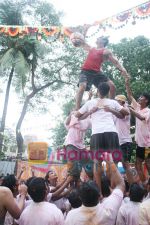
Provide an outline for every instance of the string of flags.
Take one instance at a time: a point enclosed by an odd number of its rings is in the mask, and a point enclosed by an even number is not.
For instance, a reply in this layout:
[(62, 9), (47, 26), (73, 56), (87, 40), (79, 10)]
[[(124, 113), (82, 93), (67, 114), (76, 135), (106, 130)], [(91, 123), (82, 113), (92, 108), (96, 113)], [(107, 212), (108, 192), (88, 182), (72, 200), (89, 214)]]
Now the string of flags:
[(41, 26), (37, 27), (25, 26), (12, 26), (0, 25), (0, 36), (9, 36), (13, 38), (22, 38), (25, 36), (33, 36), (38, 39), (36, 40), (40, 40), (43, 38), (47, 39), (50, 37), (55, 37), (55, 39), (58, 39), (63, 40), (64, 36), (69, 37), (74, 32), (79, 32), (83, 33), (93, 26), (97, 26), (97, 30), (89, 36), (85, 36), (88, 38), (95, 35), (97, 33), (102, 29), (105, 30), (109, 28), (109, 29), (113, 29), (115, 30), (120, 29), (127, 25), (130, 21), (132, 25), (135, 25), (137, 20), (142, 20), (147, 19), (150, 15), (150, 1), (148, 1), (130, 9), (115, 15), (102, 20), (96, 21), (92, 24), (85, 25), (77, 27), (71, 27), (51, 26), (45, 26), (47, 27)]

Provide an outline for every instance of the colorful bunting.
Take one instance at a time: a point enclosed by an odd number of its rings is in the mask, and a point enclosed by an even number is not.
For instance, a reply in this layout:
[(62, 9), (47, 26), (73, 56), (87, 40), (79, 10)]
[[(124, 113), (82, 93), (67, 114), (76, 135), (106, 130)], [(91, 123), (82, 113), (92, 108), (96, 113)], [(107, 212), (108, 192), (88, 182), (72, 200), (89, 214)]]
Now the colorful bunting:
[(85, 36), (88, 38), (95, 35), (97, 33), (102, 29), (104, 30), (109, 29), (115, 29), (115, 30), (119, 29), (123, 27), (129, 22), (134, 25), (136, 24), (136, 20), (143, 19), (150, 17), (150, 1), (147, 2), (140, 5), (125, 11), (113, 16), (99, 21), (95, 21), (93, 24), (80, 26), (78, 27), (59, 27), (55, 26), (47, 27), (42, 26), (38, 27), (22, 26), (10, 26), (0, 25), (0, 36), (9, 36), (13, 38), (14, 37), (19, 37), (21, 38), (26, 35), (34, 36), (39, 40), (43, 39), (42, 38), (46, 39), (52, 36), (56, 36), (56, 39), (60, 39), (62, 41), (65, 36), (69, 37), (72, 33), (77, 31), (85, 34), (90, 27), (94, 26), (98, 26), (97, 31), (91, 35), (89, 36)]

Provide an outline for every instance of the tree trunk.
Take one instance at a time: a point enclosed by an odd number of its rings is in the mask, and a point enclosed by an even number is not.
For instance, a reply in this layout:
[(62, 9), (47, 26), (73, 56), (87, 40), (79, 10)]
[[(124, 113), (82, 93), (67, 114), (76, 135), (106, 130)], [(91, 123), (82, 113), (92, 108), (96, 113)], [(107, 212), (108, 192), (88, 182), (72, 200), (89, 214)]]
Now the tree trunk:
[(27, 110), (28, 105), (30, 101), (30, 100), (35, 94), (33, 91), (31, 94), (26, 97), (22, 110), (21, 114), (16, 127), (16, 138), (18, 151), (17, 154), (17, 158), (21, 158), (22, 157), (23, 147), (23, 138), (21, 132), (21, 126)]
[(23, 140), (20, 129), (21, 129), (21, 126), (27, 110), (28, 105), (30, 101), (30, 99), (34, 97), (37, 92), (38, 94), (38, 92), (43, 90), (56, 82), (56, 80), (55, 80), (44, 85), (39, 88), (36, 88), (34, 84), (34, 70), (32, 70), (32, 83), (33, 91), (26, 97), (23, 107), (21, 114), (16, 127), (16, 137), (17, 145), (18, 149), (17, 158), (21, 158), (22, 157), (23, 147)]
[(8, 105), (10, 90), (12, 79), (14, 71), (14, 67), (12, 67), (11, 72), (10, 72), (8, 81), (6, 91), (4, 105), (2, 116), (1, 120), (0, 131), (0, 153), (2, 150), (4, 138), (4, 136), (3, 132), (4, 134), (5, 124), (6, 118)]

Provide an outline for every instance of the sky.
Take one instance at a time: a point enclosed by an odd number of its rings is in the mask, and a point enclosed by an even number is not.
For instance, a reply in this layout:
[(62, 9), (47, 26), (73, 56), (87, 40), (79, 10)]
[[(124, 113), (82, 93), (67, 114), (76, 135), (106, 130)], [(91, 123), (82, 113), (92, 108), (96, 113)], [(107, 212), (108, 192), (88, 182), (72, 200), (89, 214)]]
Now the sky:
[[(118, 13), (128, 9), (144, 2), (147, 2), (144, 0), (133, 0), (129, 1), (125, 0), (103, 0), (105, 1), (97, 0), (46, 0), (51, 3), (52, 3), (57, 11), (63, 11), (64, 15), (61, 22), (65, 26), (74, 26), (86, 24), (91, 24), (98, 20), (104, 19)], [(46, 134), (41, 129), (41, 120), (46, 128), (48, 123), (50, 128), (55, 126), (55, 119), (61, 117), (61, 111), (59, 105), (60, 99), (56, 99), (56, 103), (53, 103), (47, 107), (49, 111), (46, 115), (35, 115), (28, 113), (23, 124), (23, 129), (25, 134), (29, 132), (30, 133), (36, 133), (36, 132), (44, 137)], [(146, 37), (150, 37), (150, 18), (143, 21), (137, 21), (137, 25), (128, 25), (123, 28), (116, 31), (112, 30), (108, 31), (104, 34), (110, 36), (110, 42), (115, 43), (124, 37), (128, 38), (132, 38), (138, 35), (145, 35)], [(7, 118), (6, 125), (13, 128), (21, 109), (15, 94), (12, 90), (10, 97), (8, 112)], [(4, 95), (0, 94), (0, 114), (3, 106), (3, 96)], [(94, 39), (90, 39), (91, 43), (95, 42), (95, 36)], [(31, 127), (33, 129), (28, 129)], [(3, 86), (5, 91), (4, 84)]]
[(46, 0), (49, 2), (53, 3), (54, 6), (56, 10), (59, 10), (64, 12), (64, 17), (62, 21), (63, 24), (67, 26), (71, 25), (75, 26), (80, 24), (81, 25), (89, 23), (93, 23), (94, 21), (104, 19), (118, 13), (129, 9), (142, 3), (146, 2), (146, 0), (130, 0), (132, 1), (126, 0), (103, 0), (105, 1), (99, 0)]

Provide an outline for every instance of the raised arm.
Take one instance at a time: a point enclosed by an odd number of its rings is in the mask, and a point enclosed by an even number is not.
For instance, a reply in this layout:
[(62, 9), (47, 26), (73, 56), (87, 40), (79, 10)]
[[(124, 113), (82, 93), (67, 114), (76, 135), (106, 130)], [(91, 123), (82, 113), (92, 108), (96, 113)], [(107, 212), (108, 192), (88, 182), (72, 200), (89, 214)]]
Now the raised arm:
[(19, 218), (22, 211), (24, 207), (25, 200), (27, 188), (24, 187), (24, 184), (23, 187), (21, 185), (21, 194), (19, 200), (18, 198), (18, 203), (16, 203), (11, 192), (8, 188), (4, 188), (3, 191), (4, 189), (4, 195), (3, 197), (5, 198), (1, 198), (1, 200), (4, 204), (5, 209), (8, 211), (13, 218), (17, 219)]
[(122, 66), (118, 60), (113, 54), (110, 50), (106, 49), (105, 49), (103, 53), (104, 60), (112, 62), (115, 67), (119, 70), (124, 77), (127, 77), (128, 75), (126, 69)]
[(69, 184), (73, 179), (71, 176), (68, 176), (67, 178), (59, 189), (53, 193), (52, 194), (52, 200), (54, 201), (59, 199), (60, 197), (59, 196), (63, 191)]
[(107, 158), (106, 162), (110, 170), (111, 182), (112, 183), (114, 187), (119, 188), (124, 194), (125, 185), (124, 181), (114, 162), (113, 161), (112, 155), (107, 153), (106, 152), (107, 156), (106, 156)]
[(127, 76), (125, 79), (125, 84), (126, 88), (127, 96), (130, 102), (132, 102), (134, 98), (132, 92), (130, 85), (130, 80)]

